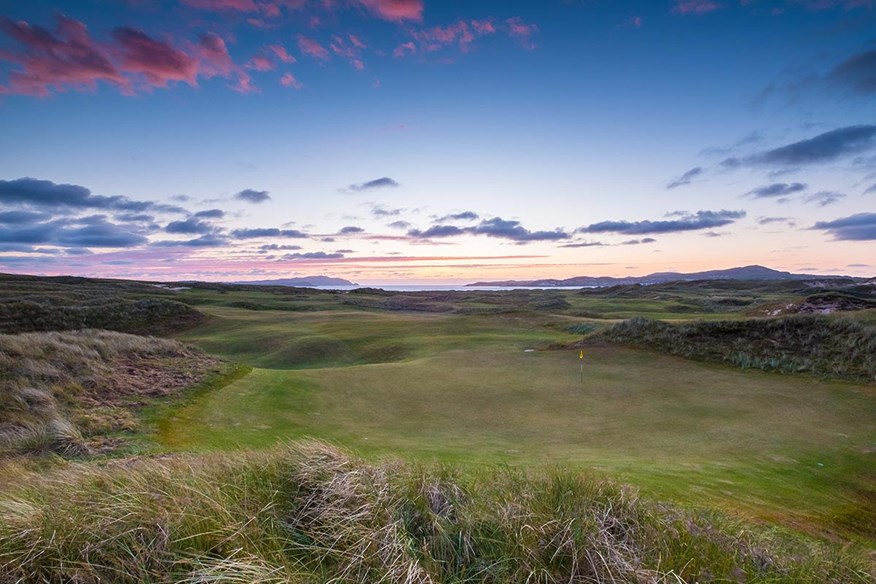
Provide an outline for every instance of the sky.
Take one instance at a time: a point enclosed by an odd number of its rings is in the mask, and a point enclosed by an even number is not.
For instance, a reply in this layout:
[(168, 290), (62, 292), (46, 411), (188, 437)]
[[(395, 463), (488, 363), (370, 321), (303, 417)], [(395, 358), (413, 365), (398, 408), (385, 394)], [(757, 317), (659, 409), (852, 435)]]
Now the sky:
[(754, 264), (800, 273), (876, 276), (876, 0), (70, 0), (0, 0), (0, 268), (2, 272), (143, 279), (242, 281), (330, 274), (362, 284), (441, 283), (706, 270)]

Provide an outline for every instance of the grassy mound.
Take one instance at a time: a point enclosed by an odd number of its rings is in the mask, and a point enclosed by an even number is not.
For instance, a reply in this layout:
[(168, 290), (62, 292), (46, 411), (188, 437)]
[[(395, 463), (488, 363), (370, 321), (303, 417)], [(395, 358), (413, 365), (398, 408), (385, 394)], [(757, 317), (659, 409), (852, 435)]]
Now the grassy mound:
[(7, 333), (70, 330), (92, 328), (139, 334), (165, 334), (190, 328), (202, 322), (205, 316), (196, 309), (181, 302), (160, 298), (147, 298), (132, 300), (114, 298), (104, 301), (88, 301), (63, 304), (53, 301), (25, 299), (8, 300), (0, 303), (0, 332)]
[(627, 489), (566, 472), (527, 474), (505, 468), (472, 474), (448, 467), (436, 468), (390, 463), (370, 466), (324, 444), (311, 442), (260, 453), (138, 460), (103, 468), (82, 464), (42, 479), (21, 477), (22, 485), (0, 494), (0, 581), (83, 582), (449, 582), (742, 582), (867, 582), (873, 575), (862, 556), (804, 541), (765, 536), (719, 518), (707, 518), (640, 499)]
[(203, 322), (205, 318), (203, 313), (181, 301), (178, 291), (188, 288), (141, 282), (70, 277), (42, 277), (0, 274), (0, 333), (39, 332), (57, 330), (75, 330), (89, 328), (111, 330), (133, 334), (162, 335), (191, 328)]
[(781, 318), (715, 321), (695, 321), (679, 324), (671, 324), (643, 318), (634, 318), (605, 329), (588, 339), (652, 348), (689, 358), (730, 363), (743, 367), (782, 372), (806, 372), (821, 376), (872, 382), (876, 381), (876, 326), (849, 319), (837, 319), (816, 315), (796, 315)]
[(69, 454), (81, 454), (89, 451), (88, 439), (134, 428), (138, 424), (130, 409), (151, 397), (164, 396), (196, 383), (218, 368), (219, 361), (174, 341), (102, 331), (86, 330), (77, 332), (27, 333), (16, 335), (0, 335), (0, 455), (11, 452), (48, 450)]

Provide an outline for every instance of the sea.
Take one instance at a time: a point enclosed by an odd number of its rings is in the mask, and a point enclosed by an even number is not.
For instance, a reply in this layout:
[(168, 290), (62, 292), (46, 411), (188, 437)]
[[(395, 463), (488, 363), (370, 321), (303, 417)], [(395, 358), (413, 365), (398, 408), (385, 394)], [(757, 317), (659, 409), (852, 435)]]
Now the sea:
[(313, 288), (324, 290), (347, 291), (363, 288), (370, 288), (388, 291), (405, 292), (446, 291), (500, 291), (523, 290), (578, 290), (582, 288), (587, 288), (590, 286), (563, 286), (541, 287), (531, 287), (517, 286), (513, 287), (497, 286), (476, 286), (454, 285), (359, 285), (355, 286), (318, 286)]

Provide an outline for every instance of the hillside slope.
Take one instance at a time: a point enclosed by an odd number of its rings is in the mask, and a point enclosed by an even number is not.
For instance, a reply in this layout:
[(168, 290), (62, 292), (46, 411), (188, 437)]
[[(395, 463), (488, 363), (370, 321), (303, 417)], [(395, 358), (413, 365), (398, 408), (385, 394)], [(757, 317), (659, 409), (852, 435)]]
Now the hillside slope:
[(52, 451), (67, 454), (83, 454), (109, 446), (106, 440), (108, 434), (134, 429), (138, 423), (131, 410), (150, 398), (170, 395), (199, 382), (219, 369), (220, 361), (175, 341), (101, 331), (86, 330), (74, 332), (28, 333), (14, 335), (0, 335), (0, 455), (25, 451)]
[(795, 315), (778, 318), (711, 321), (696, 321), (674, 324), (638, 317), (617, 324), (602, 330), (571, 347), (601, 341), (649, 348), (694, 359), (729, 363), (743, 367), (788, 373), (805, 372), (820, 376), (876, 383), (876, 327), (863, 322), (845, 318), (831, 318), (820, 315)]

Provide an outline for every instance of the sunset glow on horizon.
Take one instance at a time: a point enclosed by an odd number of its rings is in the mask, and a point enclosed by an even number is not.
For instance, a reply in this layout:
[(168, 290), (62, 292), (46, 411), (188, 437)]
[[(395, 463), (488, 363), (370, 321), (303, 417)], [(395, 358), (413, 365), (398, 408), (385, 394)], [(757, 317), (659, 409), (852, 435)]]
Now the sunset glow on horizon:
[(678, 0), (607, 2), (577, 0), (442, 2), (438, 0), (39, 0), (0, 4), (0, 272), (161, 280), (239, 281), (322, 275), (345, 278), (363, 285), (444, 283), (594, 276), (636, 276), (665, 271), (692, 272), (755, 264), (798, 273), (874, 276), (876, 266), (876, 0)]

